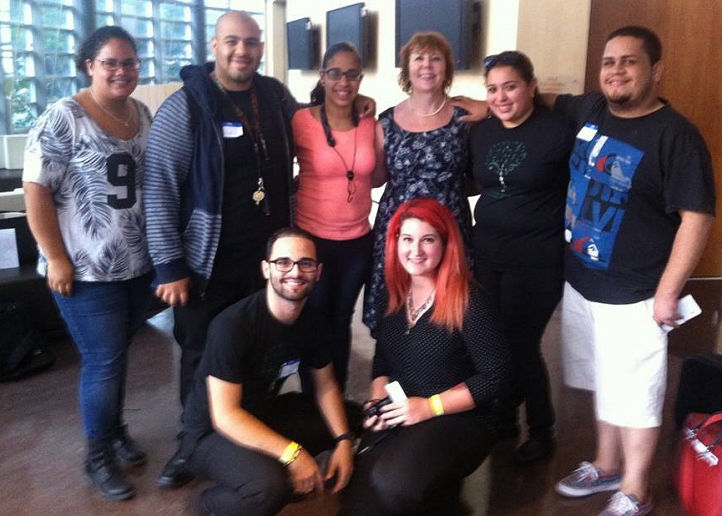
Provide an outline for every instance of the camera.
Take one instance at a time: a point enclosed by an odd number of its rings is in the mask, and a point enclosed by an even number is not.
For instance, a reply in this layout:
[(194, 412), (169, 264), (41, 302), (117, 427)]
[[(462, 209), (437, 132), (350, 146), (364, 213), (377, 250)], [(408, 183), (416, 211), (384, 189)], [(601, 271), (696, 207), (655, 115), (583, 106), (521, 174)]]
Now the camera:
[(374, 416), (380, 416), (381, 412), (380, 409), (389, 404), (393, 402), (388, 396), (384, 398), (379, 400), (368, 400), (374, 402), (370, 406), (364, 409), (364, 414), (367, 419)]

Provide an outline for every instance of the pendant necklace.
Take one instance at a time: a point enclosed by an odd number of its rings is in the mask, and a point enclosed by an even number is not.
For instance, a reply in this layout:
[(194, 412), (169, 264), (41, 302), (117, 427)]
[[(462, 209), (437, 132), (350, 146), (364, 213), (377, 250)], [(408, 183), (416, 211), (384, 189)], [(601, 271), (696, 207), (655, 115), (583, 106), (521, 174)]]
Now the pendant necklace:
[(421, 117), (431, 117), (439, 114), (446, 104), (449, 96), (444, 95), (444, 99), (437, 109), (432, 112), (427, 114), (423, 113), (419, 113), (414, 107), (410, 97), (408, 98), (408, 102), (411, 109), (415, 114)]
[[(258, 170), (258, 175), (257, 188), (252, 194), (252, 198), (257, 208), (266, 197), (263, 177), (261, 171), (261, 160), (268, 161), (269, 157), (265, 139), (260, 124), (260, 112), (257, 92), (254, 83), (251, 87), (251, 105), (253, 116), (253, 124), (249, 123), (249, 120), (244, 111), (233, 100), (226, 89), (222, 85), (214, 73), (210, 73), (212, 79), (230, 103), (240, 120), (244, 128), (248, 129), (250, 138), (256, 159)], [(266, 215), (270, 214), (269, 208), (266, 202), (264, 205)], [(261, 149), (263, 153), (261, 157)]]
[(131, 109), (128, 114), (125, 120), (118, 117), (108, 110), (98, 101), (93, 92), (92, 88), (88, 88), (90, 93), (91, 97), (96, 105), (106, 114), (118, 122), (119, 122), (127, 128), (128, 128), (133, 112)]
[(408, 335), (410, 331), (416, 324), (420, 318), (429, 308), (433, 304), (435, 296), (435, 289), (433, 289), (423, 304), (418, 309), (414, 309), (413, 298), (411, 288), (409, 288), (406, 305), (407, 325), (406, 335)]
[(329, 124), (324, 104), (322, 104), (320, 110), (321, 123), (324, 130), (329, 147), (333, 149), (340, 159), (346, 171), (347, 185), (347, 203), (351, 203), (353, 201), (356, 190), (354, 167), (355, 167), (357, 135), (357, 125), (355, 122), (354, 133), (353, 156), (351, 166), (349, 167), (343, 156), (336, 147), (336, 141), (332, 134), (330, 124)]

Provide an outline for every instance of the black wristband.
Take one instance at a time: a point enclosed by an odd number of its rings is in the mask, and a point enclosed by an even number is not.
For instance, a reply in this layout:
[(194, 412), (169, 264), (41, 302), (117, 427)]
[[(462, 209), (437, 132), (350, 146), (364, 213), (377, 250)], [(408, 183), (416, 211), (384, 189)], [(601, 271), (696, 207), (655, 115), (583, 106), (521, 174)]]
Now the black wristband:
[(334, 438), (335, 443), (339, 443), (344, 440), (354, 441), (354, 436), (352, 433), (348, 432), (340, 435)]

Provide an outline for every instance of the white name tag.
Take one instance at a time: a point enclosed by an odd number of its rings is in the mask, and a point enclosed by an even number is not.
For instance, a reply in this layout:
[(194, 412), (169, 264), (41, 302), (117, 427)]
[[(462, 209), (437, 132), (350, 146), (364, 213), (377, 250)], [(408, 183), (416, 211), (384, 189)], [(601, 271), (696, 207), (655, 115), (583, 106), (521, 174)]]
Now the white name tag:
[(594, 125), (588, 123), (583, 127), (581, 128), (576, 137), (587, 142), (591, 141), (598, 131), (598, 127)]
[(224, 122), (222, 126), (224, 138), (237, 138), (243, 136), (244, 133), (242, 124), (237, 122)]

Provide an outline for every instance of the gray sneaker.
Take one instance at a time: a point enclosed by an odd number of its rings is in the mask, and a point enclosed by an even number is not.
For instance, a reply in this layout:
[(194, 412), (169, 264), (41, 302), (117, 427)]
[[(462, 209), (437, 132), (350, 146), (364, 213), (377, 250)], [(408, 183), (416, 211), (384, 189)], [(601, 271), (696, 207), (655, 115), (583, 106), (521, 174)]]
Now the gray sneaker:
[(587, 461), (580, 463), (579, 467), (570, 474), (555, 485), (555, 489), (560, 495), (568, 497), (581, 497), (604, 491), (614, 491), (619, 489), (621, 485), (621, 474), (617, 473), (615, 474), (605, 475), (603, 471)]
[(633, 495), (628, 495), (618, 490), (610, 499), (606, 508), (597, 516), (641, 516), (649, 514), (652, 510), (651, 498), (645, 502), (641, 502)]

